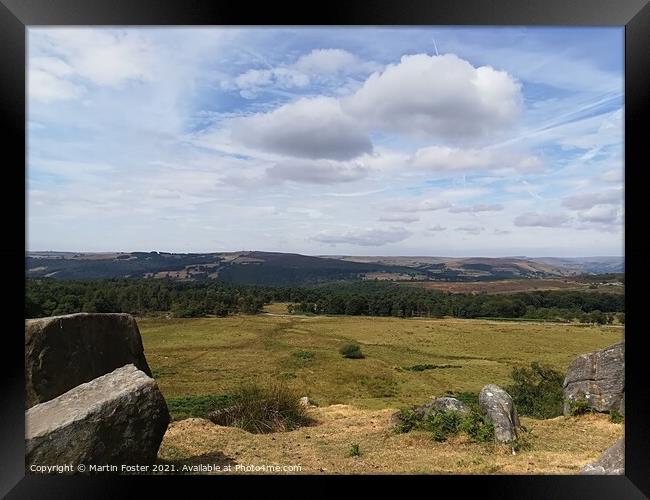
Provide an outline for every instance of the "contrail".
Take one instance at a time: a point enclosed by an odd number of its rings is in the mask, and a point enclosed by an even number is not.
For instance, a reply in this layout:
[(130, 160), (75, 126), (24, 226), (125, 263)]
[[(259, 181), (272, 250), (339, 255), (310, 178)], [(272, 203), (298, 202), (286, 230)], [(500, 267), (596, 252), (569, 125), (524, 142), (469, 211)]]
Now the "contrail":
[(436, 54), (437, 57), (439, 55), (437, 46), (435, 41), (435, 37), (433, 40), (433, 42)]

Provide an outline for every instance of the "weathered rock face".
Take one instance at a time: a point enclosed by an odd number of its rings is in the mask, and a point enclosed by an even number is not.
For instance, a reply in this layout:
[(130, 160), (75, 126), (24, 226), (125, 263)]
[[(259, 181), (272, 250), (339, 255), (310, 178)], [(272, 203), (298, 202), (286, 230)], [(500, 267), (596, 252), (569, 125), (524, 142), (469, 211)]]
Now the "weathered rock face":
[(616, 443), (606, 450), (596, 462), (587, 465), (581, 470), (580, 474), (591, 475), (624, 475), (624, 438), (620, 438)]
[(565, 401), (564, 410), (565, 415), (570, 414), (570, 402), (580, 400), (586, 401), (590, 407), (599, 412), (614, 410), (624, 413), (624, 373), (625, 369), (624, 354), (624, 341), (604, 349), (578, 356), (570, 366), (567, 372), (564, 383), (564, 397)]
[(132, 364), (151, 377), (151, 372), (144, 355), (141, 337), (136, 321), (130, 314), (93, 314), (81, 313), (70, 315), (27, 320), (25, 332), (25, 379), (26, 383), (25, 402), (27, 409), (39, 403), (53, 399), (78, 385), (92, 380), (127, 364)]
[(70, 463), (75, 464), (137, 464), (144, 465), (153, 463), (170, 419), (167, 405), (154, 380), (131, 364), (78, 386), (54, 399), (34, 406), (26, 411), (25, 418), (27, 468), (32, 464), (45, 465)]
[(479, 407), (489, 418), (493, 422), (495, 433), (495, 440), (503, 443), (512, 441), (518, 437), (517, 430), (520, 426), (518, 415), (511, 397), (508, 393), (496, 385), (492, 384), (488, 384), (480, 390), (479, 399)]

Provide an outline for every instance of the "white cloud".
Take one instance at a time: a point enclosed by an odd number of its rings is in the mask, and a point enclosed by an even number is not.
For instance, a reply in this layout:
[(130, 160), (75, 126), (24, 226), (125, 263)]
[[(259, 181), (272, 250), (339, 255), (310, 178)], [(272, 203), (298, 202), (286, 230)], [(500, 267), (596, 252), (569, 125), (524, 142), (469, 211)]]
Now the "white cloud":
[(563, 198), (562, 203), (566, 207), (577, 210), (582, 210), (591, 208), (596, 205), (611, 204), (619, 204), (623, 202), (623, 194), (622, 189), (611, 189), (593, 193), (586, 193), (570, 196)]
[(477, 204), (479, 205), (465, 206), (452, 206), (448, 211), (455, 213), (465, 213), (463, 212), (472, 213), (487, 212), (500, 211), (504, 209), (503, 205), (499, 204)]
[(564, 225), (569, 220), (568, 217), (562, 214), (551, 214), (527, 213), (519, 216), (514, 219), (514, 225), (521, 227), (559, 227)]
[(324, 97), (304, 98), (280, 107), (268, 113), (262, 113), (243, 118), (229, 120), (232, 138), (247, 147), (289, 156), (313, 159), (347, 160), (372, 151), (373, 147), (369, 138), (358, 126), (353, 119), (345, 115), (336, 99)]
[(455, 228), (457, 232), (458, 231), (464, 232), (468, 234), (477, 235), (483, 231), (485, 230), (485, 228), (481, 226), (463, 226)]
[(618, 183), (622, 182), (624, 177), (623, 172), (623, 168), (619, 169), (614, 169), (606, 171), (603, 175), (600, 176), (600, 179), (606, 182)]
[(379, 221), (384, 222), (394, 222), (411, 223), (419, 221), (419, 217), (414, 216), (402, 215), (386, 215), (379, 218)]
[(256, 97), (255, 91), (266, 86), (273, 85), (278, 88), (284, 89), (301, 88), (307, 87), (310, 83), (309, 77), (303, 73), (287, 68), (263, 69), (265, 70), (253, 69), (249, 70), (235, 78), (232, 83), (227, 81), (222, 82), (222, 88), (239, 88), (243, 97), (248, 98), (252, 98)]
[(266, 177), (274, 181), (290, 181), (302, 183), (321, 184), (331, 184), (355, 181), (367, 176), (367, 170), (362, 164), (358, 163), (354, 164), (324, 160), (287, 160), (276, 164), (266, 170)]
[(28, 83), (28, 98), (44, 102), (63, 101), (78, 98), (84, 92), (84, 88), (69, 81), (65, 78), (73, 71), (68, 64), (58, 59), (52, 58), (34, 58), (29, 61), (29, 69), (27, 77)]
[(428, 231), (437, 232), (445, 231), (447, 228), (443, 226), (439, 225), (435, 225), (427, 228)]
[(337, 80), (337, 89), (344, 88), (347, 82), (341, 82), (340, 78), (347, 75), (367, 74), (378, 69), (379, 65), (373, 62), (362, 60), (355, 55), (343, 49), (314, 49), (310, 53), (301, 55), (295, 63), (276, 66), (263, 69), (250, 69), (232, 79), (222, 80), (220, 86), (225, 90), (239, 90), (242, 96), (249, 99), (256, 98), (258, 92), (269, 88), (273, 91), (280, 89), (287, 90), (304, 88), (315, 82), (320, 83), (326, 82), (333, 83)]
[(442, 199), (440, 200), (424, 200), (414, 205), (410, 205), (406, 206), (398, 207), (395, 209), (405, 212), (417, 212), (434, 211), (443, 209), (448, 208), (452, 206), (450, 202), (446, 200)]
[(523, 104), (519, 85), (510, 75), (487, 66), (476, 68), (466, 61), (452, 54), (437, 56), (419, 54), (403, 56), (398, 64), (389, 64), (383, 72), (373, 73), (356, 93), (342, 101), (345, 110), (373, 129), (377, 128), (407, 133), (422, 137), (456, 140), (488, 136), (512, 124), (519, 115)]
[(302, 56), (294, 63), (293, 68), (307, 73), (318, 74), (353, 73), (359, 72), (365, 70), (370, 70), (375, 68), (375, 64), (362, 61), (355, 55), (345, 50), (339, 49), (314, 49), (308, 54)]
[(590, 222), (608, 224), (613, 224), (622, 222), (620, 218), (620, 214), (621, 212), (619, 208), (609, 205), (596, 205), (585, 211), (578, 212), (579, 219), (583, 221)]
[(536, 156), (501, 150), (479, 149), (462, 149), (440, 146), (432, 146), (418, 149), (411, 160), (411, 164), (417, 168), (435, 172), (450, 173), (457, 173), (483, 171), (489, 171), (493, 173), (500, 173), (509, 174), (513, 172), (528, 173), (536, 173), (542, 171), (544, 167), (542, 160)]
[(334, 245), (341, 244), (349, 244), (361, 246), (381, 246), (390, 243), (395, 243), (403, 241), (409, 237), (411, 233), (401, 228), (397, 228), (379, 229), (374, 228), (370, 229), (364, 229), (352, 231), (337, 232), (329, 230), (323, 231), (312, 238), (317, 242)]
[(36, 46), (29, 53), (41, 54), (30, 58), (29, 91), (32, 98), (43, 101), (66, 100), (77, 98), (87, 84), (116, 87), (130, 80), (149, 80), (153, 78), (153, 69), (151, 61), (155, 59), (153, 49), (139, 33), (132, 31), (103, 30), (84, 28), (58, 28), (46, 30), (34, 29), (39, 37), (33, 39)]

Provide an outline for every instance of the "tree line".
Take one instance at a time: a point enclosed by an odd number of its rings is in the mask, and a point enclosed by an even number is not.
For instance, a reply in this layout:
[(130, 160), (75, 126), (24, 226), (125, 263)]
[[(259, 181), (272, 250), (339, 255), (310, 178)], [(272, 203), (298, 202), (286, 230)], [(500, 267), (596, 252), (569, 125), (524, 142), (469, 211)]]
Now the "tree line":
[(61, 281), (53, 279), (28, 279), (26, 286), (26, 317), (30, 318), (84, 312), (125, 312), (137, 315), (168, 312), (178, 317), (221, 316), (238, 313), (253, 314), (261, 312), (264, 305), (273, 302), (288, 302), (290, 313), (408, 317), (510, 318), (556, 320), (574, 320), (599, 323), (624, 322), (624, 294), (574, 291), (533, 291), (508, 294), (454, 293), (386, 282), (345, 282), (295, 287), (278, 287), (233, 284), (220, 282), (185, 282), (172, 280), (134, 279), (120, 279), (73, 281)]

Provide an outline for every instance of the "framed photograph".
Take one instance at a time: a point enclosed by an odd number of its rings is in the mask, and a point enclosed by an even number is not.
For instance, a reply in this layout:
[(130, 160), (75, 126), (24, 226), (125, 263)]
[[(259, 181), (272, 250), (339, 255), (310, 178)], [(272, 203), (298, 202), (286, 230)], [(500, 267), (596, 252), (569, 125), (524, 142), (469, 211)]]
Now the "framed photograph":
[(7, 270), (15, 284), (5, 364), (0, 491), (9, 498), (120, 496), (145, 476), (148, 486), (169, 488), (168, 477), (189, 477), (220, 489), (261, 481), (359, 480), (392, 480), (472, 484), (493, 498), (645, 498), (650, 494), (647, 421), (649, 396), (642, 367), (639, 258), (626, 219), (638, 190), (648, 128), (650, 9), (645, 0), (524, 3), (512, 0), (443, 2), (333, 2), (313, 10), (206, 2), (0, 1), (4, 136), (15, 159), (5, 162), (17, 197), (5, 197), (6, 211), (16, 223), (6, 255), (23, 261)]

